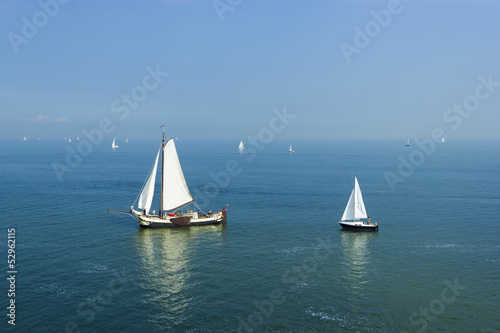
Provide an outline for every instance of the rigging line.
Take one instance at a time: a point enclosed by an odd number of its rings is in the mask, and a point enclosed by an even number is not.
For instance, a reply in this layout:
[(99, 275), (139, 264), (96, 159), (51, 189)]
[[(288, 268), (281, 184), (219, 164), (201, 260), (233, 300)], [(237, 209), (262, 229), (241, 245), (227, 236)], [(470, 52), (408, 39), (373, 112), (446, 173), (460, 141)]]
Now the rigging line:
[(199, 210), (204, 214), (206, 215), (207, 213), (202, 210), (197, 204), (195, 201), (194, 204), (198, 209)]
[[(128, 221), (130, 221), (129, 219), (124, 216), (123, 217), (123, 213), (113, 212), (112, 211), (113, 215), (119, 216), (119, 217)], [(131, 216), (131, 214), (127, 214), (130, 216)], [(135, 220), (134, 218), (133, 220)]]

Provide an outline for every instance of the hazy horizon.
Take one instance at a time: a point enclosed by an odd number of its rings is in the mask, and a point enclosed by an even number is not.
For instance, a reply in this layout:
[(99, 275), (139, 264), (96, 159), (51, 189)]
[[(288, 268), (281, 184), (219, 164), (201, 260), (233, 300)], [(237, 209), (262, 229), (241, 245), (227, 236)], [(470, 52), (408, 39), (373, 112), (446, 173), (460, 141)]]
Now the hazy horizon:
[[(190, 139), (244, 139), (270, 128), (276, 140), (384, 139), (429, 138), (435, 128), (441, 128), (449, 139), (500, 138), (496, 128), (500, 120), (500, 69), (498, 65), (499, 44), (495, 42), (500, 26), (497, 14), (500, 10), (500, 3), (493, 1), (439, 1), (304, 2), (300, 1), (193, 1), (154, 0), (139, 3), (131, 1), (90, 1), (86, 2), (46, 0), (28, 3), (5, 0), (0, 2), (3, 65), (0, 70), (0, 139), (83, 137), (82, 132), (98, 129), (104, 118), (114, 127), (105, 137), (144, 138), (159, 136), (158, 126), (164, 124), (169, 136)], [(290, 114), (282, 120), (276, 112)]]

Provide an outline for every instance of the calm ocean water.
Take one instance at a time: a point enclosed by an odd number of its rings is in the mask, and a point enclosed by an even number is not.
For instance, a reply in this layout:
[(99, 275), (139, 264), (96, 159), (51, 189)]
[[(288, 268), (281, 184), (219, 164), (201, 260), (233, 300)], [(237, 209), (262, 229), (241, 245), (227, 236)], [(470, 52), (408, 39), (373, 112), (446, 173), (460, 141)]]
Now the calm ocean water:
[[(289, 142), (272, 142), (251, 161), (251, 148), (242, 154), (237, 151), (239, 141), (197, 142), (179, 140), (176, 144), (188, 186), (202, 208), (219, 210), (229, 203), (227, 225), (157, 230), (140, 229), (136, 221), (126, 215), (108, 213), (107, 208), (128, 210), (136, 198), (156, 155), (160, 140), (118, 141), (120, 148), (113, 152), (108, 144), (97, 147), (76, 166), (63, 174), (60, 182), (50, 164), (54, 162), (65, 164), (66, 147), (76, 148), (76, 141), (0, 141), (0, 151), (3, 224), (2, 248), (7, 258), (7, 228), (16, 228), (16, 330), (20, 332), (288, 332), (500, 332), (500, 272), (500, 143), (481, 141), (445, 142), (392, 191), (383, 176), (386, 171), (397, 173), (399, 155), (407, 159), (416, 146), (404, 147), (404, 141), (294, 142), (295, 155), (287, 154)], [(378, 233), (342, 232), (338, 223), (353, 187), (354, 176), (358, 177), (369, 217), (381, 225)], [(7, 322), (7, 262), (3, 260), (3, 312), (0, 331), (13, 330)], [(220, 176), (232, 159), (241, 171), (228, 179)], [(219, 177), (220, 186), (214, 186), (213, 176)]]

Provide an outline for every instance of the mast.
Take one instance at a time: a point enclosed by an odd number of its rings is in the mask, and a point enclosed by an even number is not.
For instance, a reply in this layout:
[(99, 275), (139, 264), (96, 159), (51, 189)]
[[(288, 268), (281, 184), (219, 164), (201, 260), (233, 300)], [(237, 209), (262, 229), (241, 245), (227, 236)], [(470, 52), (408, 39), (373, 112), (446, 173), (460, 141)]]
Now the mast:
[(353, 211), (354, 223), (356, 220), (356, 195), (357, 197), (356, 184), (357, 180), (355, 176), (354, 196), (354, 200)]
[(163, 177), (164, 173), (164, 161), (165, 157), (164, 154), (165, 140), (164, 129), (164, 125), (162, 125), (163, 130), (162, 135), (162, 141), (161, 145), (162, 157), (161, 161), (162, 161), (161, 183), (160, 202), (160, 206), (159, 211), (160, 217), (161, 219), (163, 208), (163, 197), (164, 181)]

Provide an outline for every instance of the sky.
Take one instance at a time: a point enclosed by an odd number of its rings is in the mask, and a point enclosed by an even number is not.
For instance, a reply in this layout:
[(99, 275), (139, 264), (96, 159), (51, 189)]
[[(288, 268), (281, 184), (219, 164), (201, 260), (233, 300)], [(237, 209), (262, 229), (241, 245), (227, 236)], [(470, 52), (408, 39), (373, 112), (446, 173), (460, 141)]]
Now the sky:
[(145, 138), (157, 135), (158, 128), (163, 123), (169, 136), (196, 139), (242, 138), (259, 133), (270, 125), (277, 111), (295, 116), (275, 135), (285, 139), (402, 139), (408, 137), (429, 137), (435, 128), (442, 128), (449, 138), (500, 138), (497, 128), (500, 123), (500, 1), (437, 0), (389, 1), (329, 0), (143, 0), (48, 0), (34, 1), (0, 0), (0, 138), (19, 139), (23, 137), (61, 138), (82, 136), (84, 130), (98, 129), (103, 119), (109, 120), (114, 128), (106, 136)]

